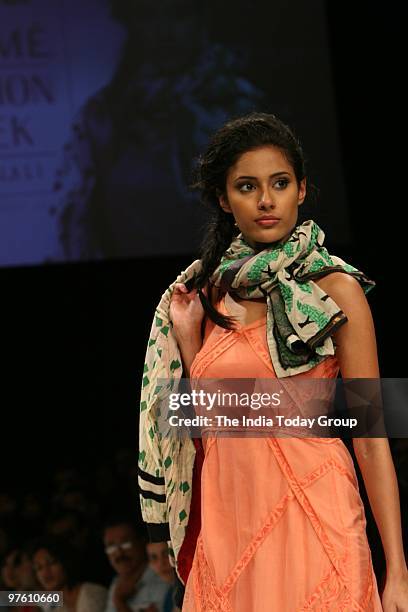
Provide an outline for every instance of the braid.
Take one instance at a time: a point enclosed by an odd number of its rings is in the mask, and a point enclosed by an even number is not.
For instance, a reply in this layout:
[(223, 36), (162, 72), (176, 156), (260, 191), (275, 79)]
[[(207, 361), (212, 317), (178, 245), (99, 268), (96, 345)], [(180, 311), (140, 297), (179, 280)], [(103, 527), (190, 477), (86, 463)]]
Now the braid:
[(201, 243), (200, 252), (200, 257), (202, 264), (202, 269), (195, 280), (195, 286), (199, 288), (199, 294), (204, 309), (210, 318), (220, 326), (231, 330), (235, 318), (224, 315), (215, 309), (211, 301), (204, 294), (201, 290), (202, 287), (207, 286), (208, 290), (207, 294), (211, 297), (211, 285), (209, 281), (211, 275), (218, 266), (223, 255), (229, 246), (234, 235), (234, 220), (232, 214), (227, 213), (219, 207), (214, 209), (211, 217), (206, 228), (205, 237)]

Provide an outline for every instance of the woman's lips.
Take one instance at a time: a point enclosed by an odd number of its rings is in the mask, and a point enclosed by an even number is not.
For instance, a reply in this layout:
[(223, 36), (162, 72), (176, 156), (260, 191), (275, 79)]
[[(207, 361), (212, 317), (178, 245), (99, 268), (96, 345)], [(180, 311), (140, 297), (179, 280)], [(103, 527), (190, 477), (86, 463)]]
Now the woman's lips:
[(281, 220), (279, 219), (259, 219), (255, 221), (257, 222), (256, 223), (262, 226), (272, 226), (276, 224)]

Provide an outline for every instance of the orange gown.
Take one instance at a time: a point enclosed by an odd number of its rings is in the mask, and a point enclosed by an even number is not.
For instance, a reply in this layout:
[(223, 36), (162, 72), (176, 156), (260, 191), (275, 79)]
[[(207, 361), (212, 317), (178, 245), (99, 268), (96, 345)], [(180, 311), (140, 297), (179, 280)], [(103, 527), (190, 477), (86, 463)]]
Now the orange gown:
[[(238, 437), (203, 437), (204, 459), (201, 476), (201, 528), (185, 590), (182, 612), (381, 612), (382, 608), (366, 532), (366, 519), (352, 457), (340, 438)], [(266, 316), (247, 325), (237, 324), (234, 330), (225, 330), (207, 319), (203, 346), (195, 358), (190, 371), (192, 382), (201, 378), (276, 378), (266, 343)], [(301, 373), (297, 377), (337, 378), (339, 371), (336, 355), (329, 357), (309, 371)], [(216, 308), (230, 315), (222, 299)]]

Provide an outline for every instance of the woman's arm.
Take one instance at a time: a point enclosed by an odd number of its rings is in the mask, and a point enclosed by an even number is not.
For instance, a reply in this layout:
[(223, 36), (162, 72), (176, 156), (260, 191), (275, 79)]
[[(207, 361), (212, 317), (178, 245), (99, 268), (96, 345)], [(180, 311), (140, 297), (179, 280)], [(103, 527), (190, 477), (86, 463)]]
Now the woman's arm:
[[(408, 573), (403, 548), (398, 484), (389, 444), (387, 438), (353, 438), (353, 445), (374, 517), (380, 533), (387, 565), (387, 582), (395, 580), (406, 589), (405, 594), (408, 598)], [(319, 286), (331, 297), (347, 316), (348, 320), (333, 336), (337, 345), (336, 354), (340, 368), (342, 378), (380, 378), (375, 331), (371, 311), (363, 290), (356, 279), (346, 274), (335, 272), (319, 280)], [(408, 610), (408, 600), (402, 609)]]
[(201, 349), (202, 343), (202, 326), (204, 315), (204, 311), (196, 289), (188, 291), (184, 283), (177, 283), (174, 288), (174, 292), (171, 300), (170, 309), (170, 319), (172, 323), (173, 332), (179, 348), (183, 364), (183, 373), (184, 377), (189, 378), (191, 365), (197, 353)]
[(195, 329), (188, 335), (177, 335), (177, 341), (181, 354), (183, 365), (183, 375), (186, 379), (190, 377), (190, 367), (193, 362), (196, 355), (202, 347), (201, 329)]

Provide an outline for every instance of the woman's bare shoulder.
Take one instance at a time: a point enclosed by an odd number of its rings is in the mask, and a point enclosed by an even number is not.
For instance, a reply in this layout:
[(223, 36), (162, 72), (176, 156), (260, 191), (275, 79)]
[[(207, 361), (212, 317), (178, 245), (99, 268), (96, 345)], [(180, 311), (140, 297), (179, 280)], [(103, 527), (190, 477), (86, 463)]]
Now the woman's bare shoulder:
[(341, 272), (332, 272), (321, 278), (315, 280), (319, 287), (337, 304), (350, 320), (352, 318), (361, 321), (371, 317), (371, 310), (364, 291), (359, 281), (353, 276), (349, 274)]
[(315, 281), (323, 291), (329, 295), (346, 316), (348, 320), (332, 334), (336, 344), (336, 354), (340, 369), (343, 378), (379, 378), (379, 370), (376, 339), (374, 323), (370, 307), (361, 284), (354, 276), (340, 272), (334, 272)]
[(350, 274), (343, 272), (339, 272), (335, 271), (327, 274), (319, 278), (314, 279), (314, 282), (331, 297), (336, 298), (333, 296), (340, 296), (344, 294), (350, 298), (358, 294), (365, 294), (358, 280)]

